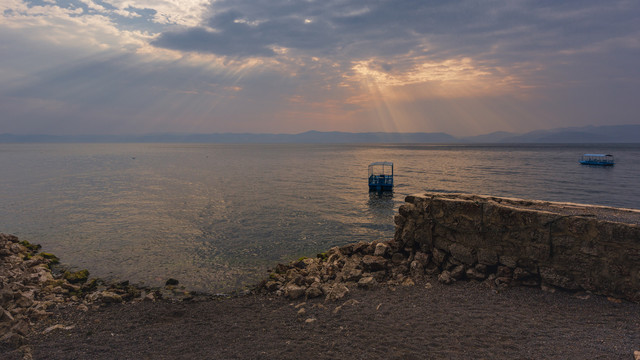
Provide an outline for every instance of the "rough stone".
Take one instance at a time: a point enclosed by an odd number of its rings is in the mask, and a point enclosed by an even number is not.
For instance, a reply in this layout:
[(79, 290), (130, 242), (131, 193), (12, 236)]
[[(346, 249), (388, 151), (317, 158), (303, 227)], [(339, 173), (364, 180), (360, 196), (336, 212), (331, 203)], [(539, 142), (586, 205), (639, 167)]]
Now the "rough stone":
[(410, 270), (411, 276), (416, 277), (421, 277), (425, 274), (424, 265), (420, 262), (417, 260), (413, 260), (410, 265)]
[(344, 284), (338, 283), (334, 285), (333, 285), (329, 291), (326, 297), (327, 302), (328, 301), (335, 301), (344, 298), (349, 292), (349, 290)]
[(455, 278), (453, 277), (449, 271), (445, 270), (438, 276), (438, 281), (444, 284), (448, 285), (453, 283), (454, 281), (455, 283)]
[(120, 295), (110, 291), (104, 291), (100, 293), (99, 297), (103, 302), (108, 303), (119, 303), (123, 302), (123, 298)]
[(478, 271), (477, 268), (473, 267), (475, 268), (470, 268), (466, 270), (466, 277), (470, 279), (479, 280), (483, 280), (486, 278), (486, 274), (483, 272)]
[(465, 274), (465, 266), (461, 264), (454, 267), (451, 271), (451, 275), (454, 279), (459, 280), (463, 278)]
[(391, 258), (392, 263), (396, 265), (398, 265), (402, 263), (405, 259), (405, 257), (403, 254), (399, 253), (394, 253)]
[(385, 269), (387, 261), (386, 259), (380, 256), (377, 256), (365, 255), (362, 260), (363, 266), (366, 270), (371, 271), (376, 271)]
[(378, 256), (382, 257), (385, 256), (389, 247), (385, 243), (379, 242), (381, 243), (377, 243), (375, 247), (374, 256)]
[(476, 257), (474, 251), (470, 248), (458, 243), (454, 243), (449, 246), (449, 250), (452, 256), (456, 259), (465, 264), (469, 265), (473, 265), (476, 261)]
[(377, 283), (376, 279), (372, 276), (362, 277), (358, 282), (358, 286), (366, 289), (370, 289), (376, 286), (378, 284)]
[(307, 298), (315, 298), (323, 295), (323, 292), (318, 282), (312, 284), (306, 289), (305, 294)]

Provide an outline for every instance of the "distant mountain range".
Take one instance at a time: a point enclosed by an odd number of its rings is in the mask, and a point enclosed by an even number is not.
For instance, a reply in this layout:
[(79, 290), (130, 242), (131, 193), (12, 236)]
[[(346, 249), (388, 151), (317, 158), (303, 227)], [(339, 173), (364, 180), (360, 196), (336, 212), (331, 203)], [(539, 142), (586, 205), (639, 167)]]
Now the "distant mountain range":
[(192, 134), (156, 134), (134, 135), (33, 135), (0, 134), (0, 143), (96, 143), (100, 142), (109, 143), (167, 143), (503, 143), (640, 143), (640, 125), (616, 125), (612, 126), (596, 126), (561, 128), (546, 130), (542, 130), (521, 134), (506, 132), (496, 132), (483, 135), (467, 137), (457, 137), (444, 133), (397, 133), (371, 132), (363, 133), (310, 131), (298, 134), (262, 134), (240, 133)]

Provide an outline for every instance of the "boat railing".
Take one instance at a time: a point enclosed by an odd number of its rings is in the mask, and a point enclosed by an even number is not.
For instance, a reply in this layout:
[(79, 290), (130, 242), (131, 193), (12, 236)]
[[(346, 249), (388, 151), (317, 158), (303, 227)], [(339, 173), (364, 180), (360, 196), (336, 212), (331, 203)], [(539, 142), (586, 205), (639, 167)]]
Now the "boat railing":
[(393, 183), (393, 176), (391, 175), (371, 175), (369, 178), (369, 183), (372, 184), (379, 184), (392, 185)]

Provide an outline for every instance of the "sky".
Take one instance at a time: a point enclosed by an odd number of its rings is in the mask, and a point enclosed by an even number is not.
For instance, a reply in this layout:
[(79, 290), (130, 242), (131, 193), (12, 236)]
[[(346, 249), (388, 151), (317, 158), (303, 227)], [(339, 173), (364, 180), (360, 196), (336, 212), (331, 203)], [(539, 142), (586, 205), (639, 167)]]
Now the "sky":
[(73, 135), (90, 134), (202, 133), (298, 133), (311, 130), (361, 132), (446, 132), (455, 136), (479, 135), (497, 131), (522, 132), (551, 128), (596, 125), (640, 124), (640, 0), (508, 0), (421, 0), (294, 0), (0, 0), (0, 133)]

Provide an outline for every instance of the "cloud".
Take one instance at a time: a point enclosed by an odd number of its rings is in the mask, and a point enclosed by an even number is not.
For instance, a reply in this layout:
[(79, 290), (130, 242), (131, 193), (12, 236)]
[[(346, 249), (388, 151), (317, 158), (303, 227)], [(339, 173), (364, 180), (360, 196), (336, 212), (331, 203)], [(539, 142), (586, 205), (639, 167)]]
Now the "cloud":
[(451, 0), (447, 1), (386, 0), (367, 2), (349, 0), (303, 1), (269, 0), (7, 0), (0, 3), (0, 43), (3, 59), (0, 69), (0, 108), (5, 116), (0, 126), (36, 133), (39, 128), (89, 132), (116, 124), (120, 131), (238, 131), (294, 132), (312, 129), (360, 131), (390, 130), (454, 132), (474, 121), (473, 131), (514, 129), (560, 123), (571, 125), (600, 121), (605, 112), (628, 118), (639, 110), (631, 95), (640, 91), (640, 70), (635, 63), (640, 54), (640, 3), (632, 0), (500, 1)]

